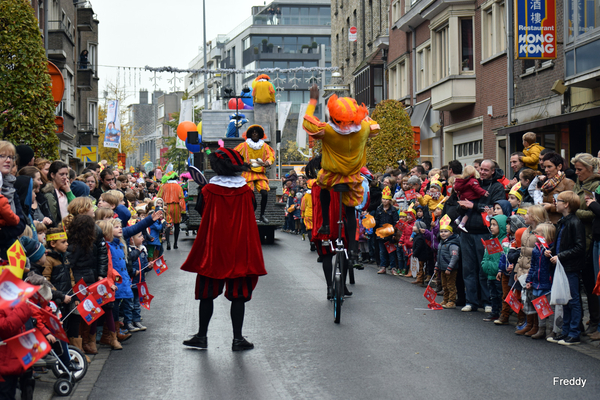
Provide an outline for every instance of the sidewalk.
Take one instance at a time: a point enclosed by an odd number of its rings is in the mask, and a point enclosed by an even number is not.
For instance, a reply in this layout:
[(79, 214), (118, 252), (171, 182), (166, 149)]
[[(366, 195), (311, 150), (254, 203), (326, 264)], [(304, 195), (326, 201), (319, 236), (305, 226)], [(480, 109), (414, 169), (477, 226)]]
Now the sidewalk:
[(84, 400), (88, 398), (102, 370), (104, 365), (110, 354), (111, 350), (109, 346), (98, 345), (98, 354), (93, 356), (88, 355), (91, 361), (85, 376), (80, 382), (76, 383), (70, 396), (64, 397), (57, 396), (54, 392), (53, 386), (56, 381), (54, 374), (50, 371), (46, 374), (41, 375), (41, 378), (36, 380), (36, 385), (34, 393), (34, 399), (39, 400), (64, 399), (71, 400)]

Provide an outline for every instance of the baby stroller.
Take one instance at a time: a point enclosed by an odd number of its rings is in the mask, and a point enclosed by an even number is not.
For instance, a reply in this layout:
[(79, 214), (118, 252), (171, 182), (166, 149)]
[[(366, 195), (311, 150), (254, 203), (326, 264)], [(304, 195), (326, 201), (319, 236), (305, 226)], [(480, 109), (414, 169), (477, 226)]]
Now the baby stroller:
[(72, 363), (79, 365), (82, 370), (71, 372), (58, 357), (62, 355), (63, 347), (59, 341), (52, 345), (50, 353), (45, 357), (34, 364), (34, 367), (45, 367), (52, 370), (57, 379), (54, 385), (54, 391), (59, 396), (67, 396), (71, 394), (75, 383), (81, 380), (86, 375), (88, 367), (88, 363), (84, 353), (76, 347), (71, 345), (68, 346), (69, 355)]

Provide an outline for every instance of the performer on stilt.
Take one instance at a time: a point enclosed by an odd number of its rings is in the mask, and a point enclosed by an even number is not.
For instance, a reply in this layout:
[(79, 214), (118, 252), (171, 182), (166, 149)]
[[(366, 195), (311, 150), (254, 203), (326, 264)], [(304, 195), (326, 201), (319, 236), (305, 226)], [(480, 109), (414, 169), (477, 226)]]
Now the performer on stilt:
[(266, 275), (259, 233), (254, 214), (256, 203), (254, 195), (245, 179), (237, 174), (247, 167), (239, 153), (233, 149), (220, 148), (208, 156), (212, 168), (217, 174), (201, 191), (196, 208), (202, 217), (197, 237), (187, 259), (180, 269), (197, 274), (195, 292), (195, 299), (200, 300), (199, 313), (199, 331), (191, 338), (183, 342), (184, 345), (203, 349), (207, 349), (207, 331), (213, 311), (213, 300), (221, 294), (225, 287), (225, 297), (231, 301), (231, 315), (233, 330), (232, 351), (250, 350), (255, 346), (242, 336), (242, 329), (246, 302), (250, 300), (259, 276)]
[(260, 214), (259, 221), (266, 223), (270, 223), (265, 216), (265, 211), (267, 204), (268, 190), (270, 192), (269, 181), (265, 173), (266, 168), (270, 166), (275, 160), (275, 151), (263, 141), (266, 137), (263, 127), (259, 125), (251, 125), (246, 132), (246, 141), (241, 143), (234, 149), (241, 154), (245, 162), (251, 165), (251, 171), (242, 171), (242, 175), (246, 180), (248, 185), (252, 190), (256, 189), (261, 195)]
[(328, 104), (330, 119), (329, 123), (323, 123), (313, 115), (319, 95), (318, 85), (313, 85), (310, 90), (310, 100), (303, 123), (303, 127), (309, 135), (322, 141), (322, 169), (318, 172), (317, 183), (321, 188), (320, 197), (324, 224), (319, 227), (318, 232), (327, 236), (330, 232), (329, 217), (330, 191), (336, 184), (347, 184), (351, 191), (342, 193), (342, 201), (345, 206), (346, 220), (346, 235), (350, 252), (349, 257), (352, 265), (359, 265), (358, 261), (355, 236), (356, 228), (355, 207), (361, 203), (363, 198), (362, 178), (359, 170), (366, 165), (366, 144), (368, 138), (376, 136), (379, 131), (379, 125), (368, 117), (368, 111), (364, 104), (359, 106), (355, 100), (347, 97), (339, 98), (335, 94), (330, 97)]

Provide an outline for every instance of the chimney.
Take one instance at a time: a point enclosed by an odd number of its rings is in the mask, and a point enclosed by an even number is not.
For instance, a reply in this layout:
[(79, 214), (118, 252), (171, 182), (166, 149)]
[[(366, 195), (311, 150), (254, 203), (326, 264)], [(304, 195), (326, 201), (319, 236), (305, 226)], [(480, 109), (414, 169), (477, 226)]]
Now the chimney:
[(139, 91), (139, 104), (148, 104), (148, 91), (143, 89)]

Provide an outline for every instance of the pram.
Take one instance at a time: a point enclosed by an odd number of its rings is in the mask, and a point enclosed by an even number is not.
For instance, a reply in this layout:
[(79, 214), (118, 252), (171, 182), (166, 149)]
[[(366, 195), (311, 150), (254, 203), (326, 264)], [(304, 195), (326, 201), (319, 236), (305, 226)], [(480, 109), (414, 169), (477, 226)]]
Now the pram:
[(84, 353), (76, 347), (71, 345), (68, 346), (71, 362), (79, 365), (82, 369), (74, 372), (70, 372), (58, 356), (62, 355), (63, 348), (59, 341), (52, 345), (50, 353), (45, 357), (34, 364), (34, 367), (45, 367), (51, 369), (57, 380), (54, 385), (54, 391), (59, 396), (67, 396), (71, 394), (74, 384), (82, 379), (86, 375), (88, 367), (88, 363)]

